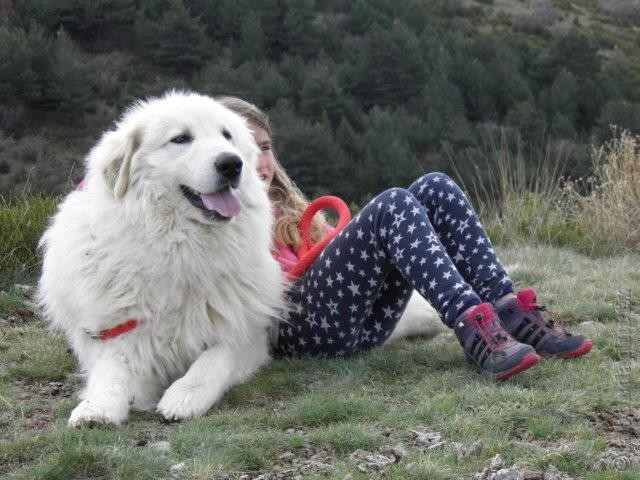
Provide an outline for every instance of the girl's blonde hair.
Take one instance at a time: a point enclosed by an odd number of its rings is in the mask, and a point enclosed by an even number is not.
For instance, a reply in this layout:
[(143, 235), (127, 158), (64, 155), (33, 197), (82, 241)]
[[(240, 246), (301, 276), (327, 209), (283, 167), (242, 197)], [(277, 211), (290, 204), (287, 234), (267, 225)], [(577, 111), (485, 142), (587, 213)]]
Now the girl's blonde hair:
[[(307, 199), (287, 174), (278, 160), (272, 146), (275, 163), (274, 175), (270, 185), (268, 194), (272, 203), (279, 210), (279, 215), (274, 224), (274, 236), (278, 242), (291, 246), (296, 252), (301, 243), (301, 237), (299, 229), (299, 221), (302, 214), (309, 203)], [(226, 107), (242, 116), (248, 121), (264, 129), (273, 142), (273, 134), (267, 114), (254, 105), (239, 98), (230, 96), (224, 96), (215, 98)], [(314, 243), (320, 240), (325, 234), (328, 223), (321, 212), (312, 220), (311, 237)]]

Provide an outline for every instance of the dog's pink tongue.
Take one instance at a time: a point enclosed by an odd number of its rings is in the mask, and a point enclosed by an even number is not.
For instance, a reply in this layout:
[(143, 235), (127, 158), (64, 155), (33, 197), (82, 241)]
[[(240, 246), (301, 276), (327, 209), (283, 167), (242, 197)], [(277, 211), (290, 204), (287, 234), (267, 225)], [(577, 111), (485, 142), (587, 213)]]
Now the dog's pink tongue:
[(225, 217), (229, 218), (233, 217), (239, 213), (241, 209), (241, 204), (237, 197), (233, 194), (229, 188), (226, 188), (222, 190), (211, 194), (199, 194), (205, 207), (209, 210), (213, 210)]

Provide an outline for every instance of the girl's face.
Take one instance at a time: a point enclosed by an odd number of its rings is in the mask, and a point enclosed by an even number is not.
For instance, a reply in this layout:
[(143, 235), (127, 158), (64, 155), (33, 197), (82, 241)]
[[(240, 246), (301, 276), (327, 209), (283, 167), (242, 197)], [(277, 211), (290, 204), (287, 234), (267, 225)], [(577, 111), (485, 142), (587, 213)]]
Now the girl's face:
[(249, 122), (249, 127), (252, 131), (254, 139), (260, 151), (257, 168), (258, 175), (262, 181), (269, 185), (273, 179), (275, 167), (275, 160), (271, 146), (271, 140), (268, 131), (252, 122)]

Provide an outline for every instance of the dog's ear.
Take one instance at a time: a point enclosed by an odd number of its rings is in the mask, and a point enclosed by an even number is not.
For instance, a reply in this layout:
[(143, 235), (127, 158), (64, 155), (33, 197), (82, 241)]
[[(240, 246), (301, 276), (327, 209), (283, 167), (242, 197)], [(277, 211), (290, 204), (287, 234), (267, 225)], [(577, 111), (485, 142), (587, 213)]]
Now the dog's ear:
[(113, 150), (117, 153), (113, 157), (107, 164), (104, 170), (104, 175), (107, 183), (113, 190), (116, 199), (122, 198), (128, 189), (129, 180), (132, 158), (138, 149), (140, 144), (140, 135), (138, 131), (134, 130), (125, 136), (123, 140), (118, 140), (119, 145)]

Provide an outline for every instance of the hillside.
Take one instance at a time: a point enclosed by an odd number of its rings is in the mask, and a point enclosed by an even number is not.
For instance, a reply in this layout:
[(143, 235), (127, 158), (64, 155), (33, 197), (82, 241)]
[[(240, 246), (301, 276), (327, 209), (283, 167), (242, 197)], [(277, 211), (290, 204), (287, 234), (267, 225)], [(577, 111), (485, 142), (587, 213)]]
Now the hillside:
[(21, 191), (63, 193), (82, 177), (82, 157), (131, 100), (176, 88), (190, 88), (209, 93), (240, 95), (269, 110), (276, 130), (276, 150), (292, 176), (310, 197), (330, 191), (358, 204), (387, 186), (408, 184), (420, 171), (451, 170), (454, 163), (463, 176), (484, 161), (489, 139), (505, 131), (510, 149), (520, 144), (532, 164), (544, 153), (559, 160), (566, 175), (576, 178), (590, 171), (590, 147), (611, 137), (610, 123), (640, 132), (640, 15), (635, 0), (532, 0), (370, 1), (306, 0), (302, 1), (100, 0), (91, 3), (74, 0), (2, 0), (0, 13), (0, 193), (6, 197)]

